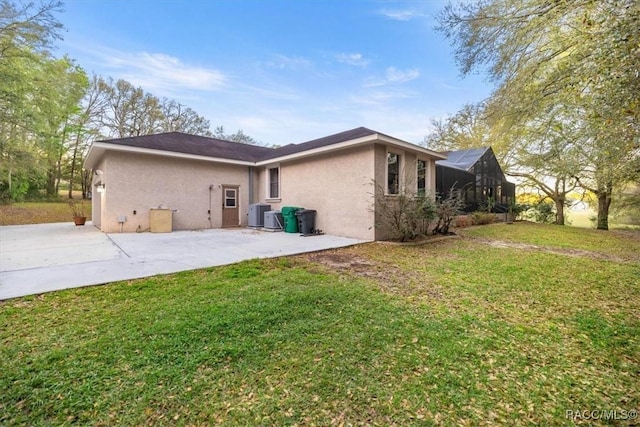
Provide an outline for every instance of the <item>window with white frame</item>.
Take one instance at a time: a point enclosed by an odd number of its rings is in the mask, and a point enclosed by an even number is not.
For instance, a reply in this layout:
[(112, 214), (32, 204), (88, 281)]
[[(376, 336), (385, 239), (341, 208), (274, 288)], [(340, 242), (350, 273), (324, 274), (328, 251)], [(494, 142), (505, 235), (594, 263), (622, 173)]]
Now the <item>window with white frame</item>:
[(395, 195), (399, 194), (400, 190), (400, 155), (392, 152), (387, 152), (387, 194), (391, 195)]
[(268, 168), (268, 198), (272, 199), (276, 199), (280, 198), (279, 186), (280, 182), (279, 173), (279, 167)]
[(417, 194), (423, 197), (426, 193), (426, 170), (427, 166), (426, 161), (418, 159), (417, 162)]
[(237, 206), (237, 189), (225, 189), (224, 209), (225, 208), (236, 208)]

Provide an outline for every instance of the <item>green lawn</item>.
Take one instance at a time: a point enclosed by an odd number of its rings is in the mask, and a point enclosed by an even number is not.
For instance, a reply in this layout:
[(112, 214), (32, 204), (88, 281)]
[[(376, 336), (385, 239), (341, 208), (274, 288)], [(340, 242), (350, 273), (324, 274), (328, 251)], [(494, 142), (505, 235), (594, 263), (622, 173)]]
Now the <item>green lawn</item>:
[(509, 224), (500, 223), (485, 227), (474, 227), (462, 230), (462, 235), (480, 238), (498, 239), (509, 242), (516, 242), (560, 249), (586, 251), (591, 251), (598, 255), (605, 255), (629, 258), (640, 261), (640, 230), (611, 230), (607, 231), (564, 226), (547, 225), (528, 222), (519, 222), (516, 227)]
[[(631, 252), (637, 249), (626, 234), (601, 234), (602, 250), (592, 240), (591, 230), (529, 224), (499, 225), (465, 230), (467, 237), (412, 247), (375, 244), (275, 260), (253, 261), (228, 266), (0, 302), (0, 425), (350, 425), (575, 425), (565, 411), (638, 410), (640, 403), (640, 263)], [(574, 246), (590, 253), (580, 255), (527, 248), (499, 247), (489, 244), (496, 239), (565, 249)], [(620, 420), (601, 424), (630, 425), (632, 421)]]

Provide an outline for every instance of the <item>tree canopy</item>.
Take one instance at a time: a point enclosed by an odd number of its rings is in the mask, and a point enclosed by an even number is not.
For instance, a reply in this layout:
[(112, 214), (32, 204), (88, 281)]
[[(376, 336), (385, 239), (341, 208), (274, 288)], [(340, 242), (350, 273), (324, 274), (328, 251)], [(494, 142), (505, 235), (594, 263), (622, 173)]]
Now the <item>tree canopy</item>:
[(594, 193), (598, 200), (598, 228), (608, 229), (608, 212), (615, 189), (639, 178), (640, 162), (640, 79), (638, 75), (638, 65), (640, 58), (640, 4), (633, 0), (593, 0), (548, 2), (541, 0), (483, 0), (448, 4), (439, 16), (439, 29), (452, 41), (457, 61), (462, 73), (485, 72), (497, 87), (487, 102), (486, 115), (493, 134), (502, 135), (507, 141), (506, 146), (516, 160), (514, 165), (516, 172), (541, 185), (547, 183), (550, 176), (570, 186), (576, 184)]
[(187, 106), (171, 99), (160, 98), (122, 79), (115, 81), (108, 77), (90, 76), (70, 57), (55, 58), (50, 51), (61, 38), (62, 25), (56, 17), (63, 9), (60, 1), (44, 1), (40, 3), (24, 3), (7, 0), (0, 0), (0, 201), (18, 200), (26, 196), (40, 196), (43, 190), (48, 197), (58, 197), (61, 180), (69, 183), (68, 197), (72, 197), (74, 185), (79, 187), (85, 197), (90, 187), (91, 174), (81, 170), (87, 148), (93, 140), (178, 131), (192, 134), (221, 137), (238, 142), (256, 144), (255, 140), (241, 131), (226, 136), (221, 126), (212, 133), (209, 121)]

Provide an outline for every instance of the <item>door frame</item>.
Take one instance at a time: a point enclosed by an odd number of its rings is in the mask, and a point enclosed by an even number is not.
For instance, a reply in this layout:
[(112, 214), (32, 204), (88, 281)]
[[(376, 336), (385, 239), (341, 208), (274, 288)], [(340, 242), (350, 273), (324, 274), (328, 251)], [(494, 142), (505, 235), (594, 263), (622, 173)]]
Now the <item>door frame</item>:
[[(222, 221), (221, 228), (240, 227), (240, 213), (239, 198), (240, 194), (239, 191), (240, 185), (232, 185), (222, 184)], [(225, 223), (225, 217), (226, 219), (225, 210), (227, 209), (235, 209), (237, 213), (237, 216), (234, 220), (234, 224)], [(227, 190), (233, 190), (235, 193), (235, 208), (229, 208), (226, 206), (227, 196)]]

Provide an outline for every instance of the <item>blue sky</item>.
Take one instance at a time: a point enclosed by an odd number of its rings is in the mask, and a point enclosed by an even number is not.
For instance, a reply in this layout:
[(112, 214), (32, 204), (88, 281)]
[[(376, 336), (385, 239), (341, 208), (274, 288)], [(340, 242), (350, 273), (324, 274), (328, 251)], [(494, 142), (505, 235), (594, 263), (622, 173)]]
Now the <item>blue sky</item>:
[(364, 126), (415, 143), (420, 143), (430, 130), (430, 118), (452, 115), (465, 104), (485, 99), (492, 89), (482, 76), (460, 77), (448, 41), (434, 30), (434, 16), (447, 2), (439, 1), (308, 0), (66, 0), (64, 12), (58, 16), (67, 29), (58, 50), (71, 55), (87, 72), (115, 78), (123, 78), (157, 96), (176, 99), (210, 120), (212, 127), (223, 125), (228, 133), (240, 129), (264, 144), (297, 143), (360, 126)]

